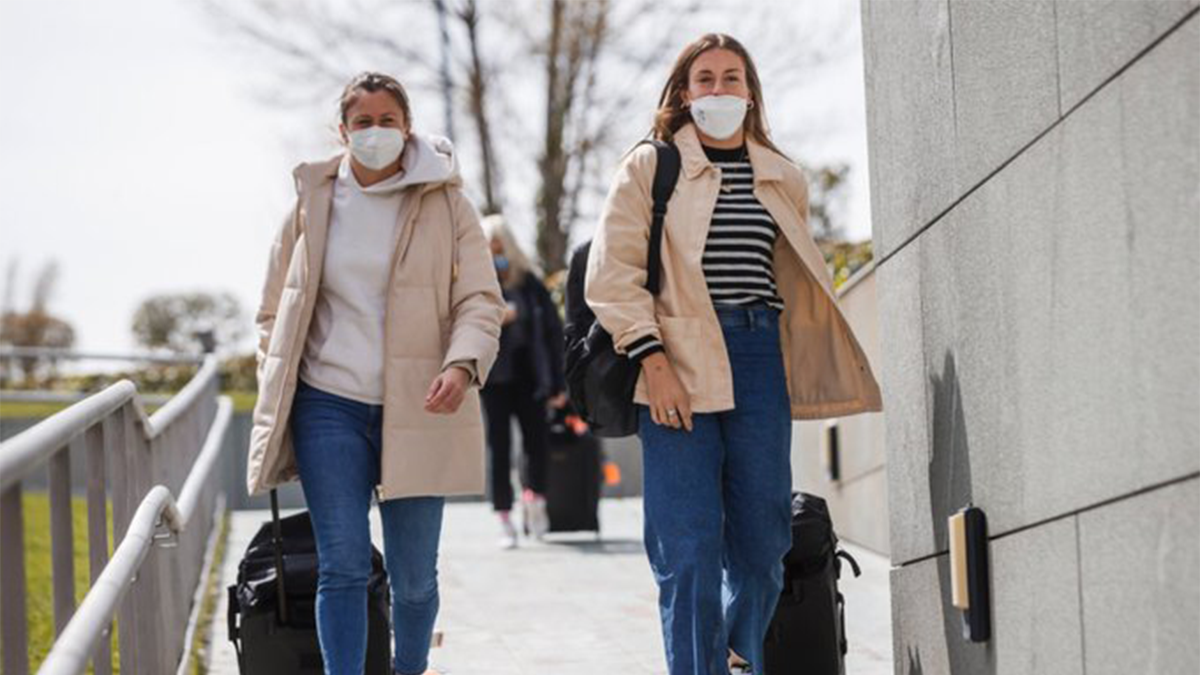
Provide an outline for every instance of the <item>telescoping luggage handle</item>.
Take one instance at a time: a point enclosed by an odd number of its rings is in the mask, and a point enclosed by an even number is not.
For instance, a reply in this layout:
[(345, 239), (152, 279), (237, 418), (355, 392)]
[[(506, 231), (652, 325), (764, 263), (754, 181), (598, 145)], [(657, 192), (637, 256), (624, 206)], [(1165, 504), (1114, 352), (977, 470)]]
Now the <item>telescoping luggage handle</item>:
[(276, 489), (270, 489), (270, 500), (272, 516), (272, 541), (274, 552), (276, 578), (277, 600), (281, 625), (288, 625), (288, 615), (287, 598), (284, 579), (283, 548), (277, 493)]
[[(277, 491), (273, 488), (270, 492), (270, 501), (272, 516), (272, 543), (274, 550), (274, 555), (279, 612), (281, 625), (286, 625), (288, 615), (287, 602), (283, 576), (282, 538), (278, 504)], [(239, 671), (243, 670), (243, 655), (241, 647), (240, 632), (236, 617), (238, 612), (234, 611), (238, 604), (237, 586), (230, 586), (228, 590), (229, 604), (229, 610), (227, 614), (227, 627), (229, 640), (233, 643), (239, 665)]]

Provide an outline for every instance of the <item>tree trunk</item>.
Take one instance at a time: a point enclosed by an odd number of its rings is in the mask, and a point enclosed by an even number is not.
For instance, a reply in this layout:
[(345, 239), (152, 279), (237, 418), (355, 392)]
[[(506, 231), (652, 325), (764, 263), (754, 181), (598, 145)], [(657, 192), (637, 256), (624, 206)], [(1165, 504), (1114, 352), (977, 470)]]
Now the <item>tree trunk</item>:
[(450, 72), (450, 38), (447, 23), (445, 0), (433, 0), (435, 11), (437, 16), (440, 36), (440, 61), (439, 74), (443, 98), (445, 134), (451, 141), (455, 141), (453, 105), (453, 82)]
[(468, 76), (469, 86), (469, 110), (477, 128), (483, 177), (484, 204), (482, 210), (485, 215), (499, 213), (501, 209), (497, 197), (498, 192), (494, 148), (486, 111), (486, 77), (480, 53), (478, 37), (478, 19), (477, 4), (475, 0), (466, 0), (460, 16), (467, 30), (471, 58)]
[(564, 0), (551, 0), (550, 33), (547, 43), (546, 64), (546, 120), (543, 152), (539, 160), (539, 170), (542, 178), (538, 198), (538, 227), (537, 246), (539, 258), (546, 273), (550, 274), (562, 268), (565, 255), (565, 234), (562, 230), (560, 216), (566, 161), (563, 145), (565, 117), (562, 113), (561, 81), (563, 76), (560, 59), (563, 48), (566, 9)]

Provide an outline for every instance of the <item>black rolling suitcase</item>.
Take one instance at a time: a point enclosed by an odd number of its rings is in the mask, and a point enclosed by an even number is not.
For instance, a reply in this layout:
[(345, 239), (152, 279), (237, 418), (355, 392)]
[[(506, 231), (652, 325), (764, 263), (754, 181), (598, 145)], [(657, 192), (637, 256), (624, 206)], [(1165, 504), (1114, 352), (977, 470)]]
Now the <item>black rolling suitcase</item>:
[[(228, 633), (238, 655), (239, 671), (242, 675), (319, 675), (324, 672), (315, 621), (315, 603), (317, 583), (317, 556), (310, 518), (307, 511), (283, 519), (279, 519), (277, 494), (271, 490), (272, 520), (261, 527), (250, 543), (240, 564), (236, 584), (228, 587)], [(387, 675), (391, 673), (389, 587), (381, 553), (372, 546), (372, 569), (368, 585), (368, 649), (366, 675)]]
[(546, 503), (550, 532), (600, 531), (598, 512), (601, 489), (601, 453), (599, 440), (587, 430), (587, 425), (567, 409), (555, 411), (550, 422), (547, 467)]
[(845, 671), (844, 659), (847, 652), (844, 619), (844, 599), (838, 589), (842, 559), (849, 563), (856, 577), (862, 573), (850, 553), (840, 550), (825, 501), (817, 496), (797, 492), (793, 497), (792, 518), (793, 546), (785, 558), (784, 587), (765, 641), (764, 672), (768, 675), (843, 675)]

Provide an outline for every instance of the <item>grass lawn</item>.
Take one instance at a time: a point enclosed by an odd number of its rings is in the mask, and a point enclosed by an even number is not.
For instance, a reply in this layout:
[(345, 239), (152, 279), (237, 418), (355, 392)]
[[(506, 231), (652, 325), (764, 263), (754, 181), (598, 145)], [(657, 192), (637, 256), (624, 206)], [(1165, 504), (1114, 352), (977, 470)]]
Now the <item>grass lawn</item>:
[(211, 565), (206, 578), (202, 578), (201, 583), (205, 586), (197, 621), (198, 628), (195, 633), (190, 652), (191, 656), (187, 672), (191, 675), (206, 675), (208, 671), (205, 664), (209, 661), (213, 647), (212, 623), (220, 595), (226, 591), (221, 584), (221, 570), (226, 553), (230, 523), (230, 516), (228, 510), (218, 517), (214, 527), (218, 528), (218, 534), (215, 544)]
[[(28, 591), (27, 600), (27, 611), (29, 634), (29, 651), (31, 672), (36, 672), (54, 642), (53, 595), (51, 573), (51, 549), (48, 492), (25, 492), (22, 497), (26, 574)], [(75, 592), (77, 604), (82, 600), (90, 585), (87, 534), (87, 511), (85, 497), (72, 497)], [(109, 552), (113, 551), (111, 504), (107, 520)], [(118, 672), (116, 629), (112, 635), (114, 662), (114, 673)]]
[[(0, 408), (0, 418), (32, 418), (47, 417), (68, 408), (70, 404), (60, 403), (6, 402)], [(230, 396), (233, 402), (235, 413), (251, 412), (257, 396), (255, 391), (228, 391), (221, 394)], [(152, 414), (158, 406), (146, 405), (146, 414)]]
[(65, 409), (69, 405), (64, 403), (50, 403), (16, 402), (5, 401), (0, 408), (0, 418), (32, 418), (47, 417)]
[(222, 393), (231, 397), (234, 407), (234, 413), (248, 413), (252, 411), (257, 398), (257, 392), (253, 391), (228, 391)]

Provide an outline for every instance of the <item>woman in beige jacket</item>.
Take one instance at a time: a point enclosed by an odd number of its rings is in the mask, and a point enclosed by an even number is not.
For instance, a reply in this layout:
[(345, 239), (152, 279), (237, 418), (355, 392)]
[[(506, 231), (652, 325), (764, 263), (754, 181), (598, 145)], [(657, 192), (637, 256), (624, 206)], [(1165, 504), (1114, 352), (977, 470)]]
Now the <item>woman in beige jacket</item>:
[(667, 208), (662, 245), (662, 288), (654, 297), (645, 288), (655, 150), (646, 144), (629, 153), (613, 183), (589, 256), (585, 296), (598, 321), (612, 334), (616, 350), (641, 363), (636, 395), (644, 461), (645, 544), (660, 593), (660, 609), (670, 675), (725, 675), (729, 649), (747, 660), (753, 673), (762, 673), (762, 643), (782, 586), (782, 557), (790, 549), (791, 421), (881, 410), (880, 392), (864, 354), (835, 302), (829, 272), (807, 226), (808, 206), (805, 175), (768, 139), (762, 92), (752, 60), (742, 45), (727, 35), (706, 35), (682, 50), (663, 90), (652, 135), (677, 146), (683, 167)]
[(484, 439), (478, 392), (495, 358), (504, 306), (488, 246), (474, 209), (465, 197), (448, 141), (414, 133), (408, 97), (399, 82), (385, 75), (367, 72), (350, 82), (342, 95), (340, 132), (348, 151), (329, 160), (296, 168), (297, 204), (273, 244), (257, 322), (259, 391), (250, 446), (248, 489), (253, 495), (299, 477), (312, 519), (319, 560), (316, 620), (326, 673), (362, 675), (367, 644), (367, 588), (371, 554), (368, 514), (373, 494), (378, 499), (384, 533), (385, 560), (391, 585), (395, 672), (404, 675), (424, 674), (438, 602), (437, 553), (445, 495), (483, 492)]

